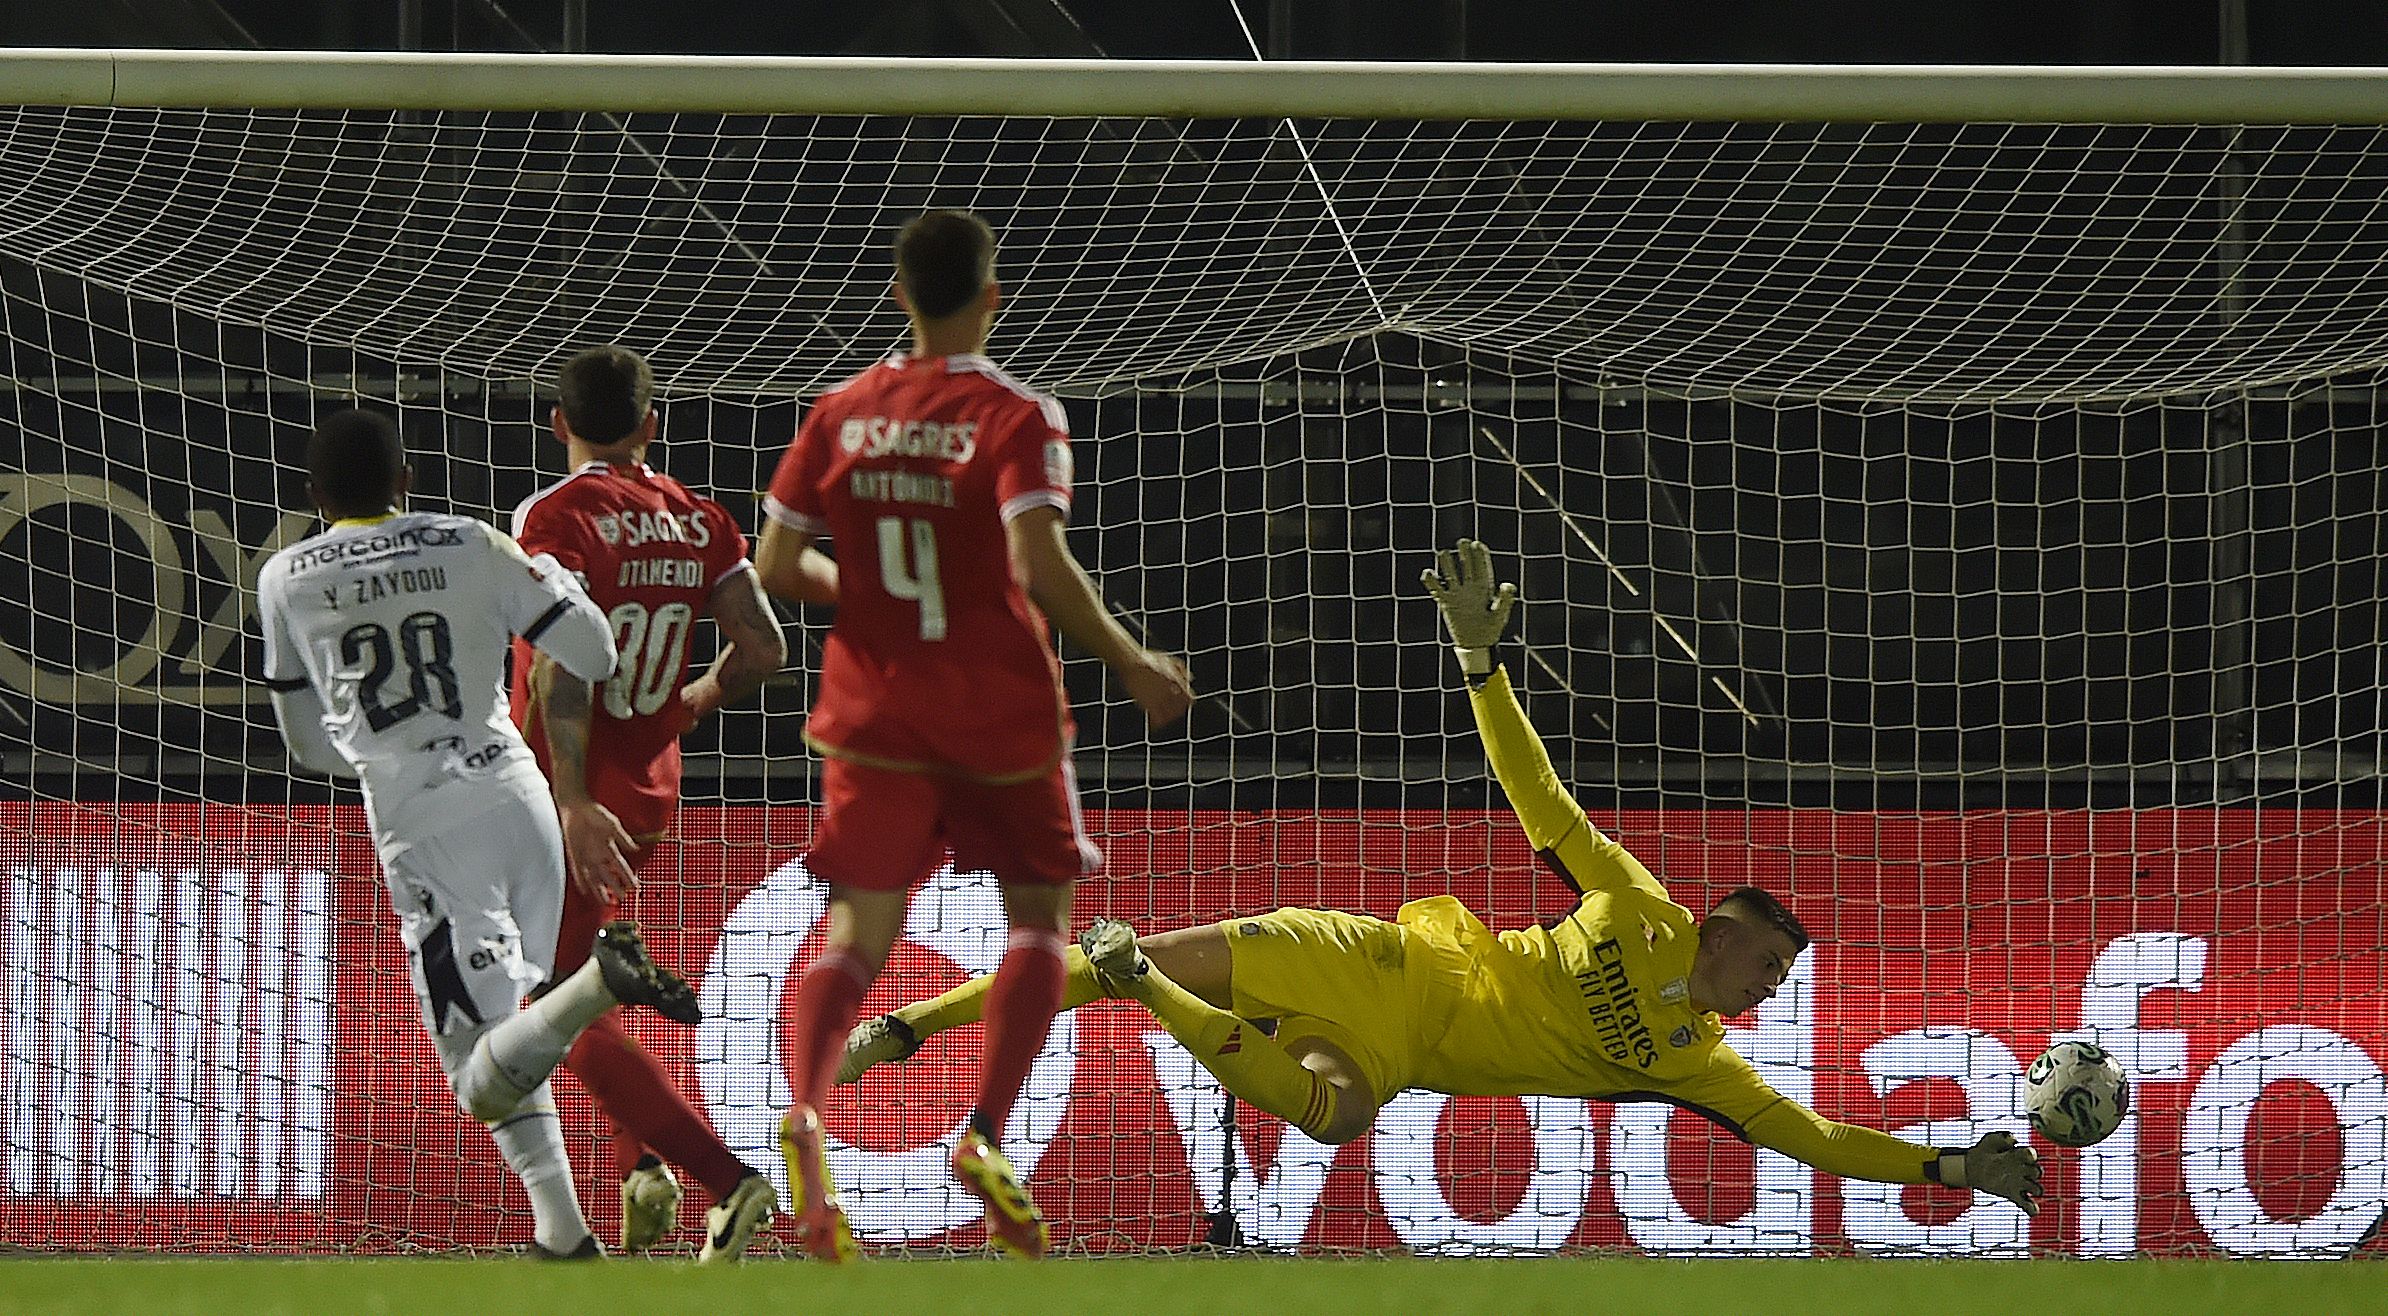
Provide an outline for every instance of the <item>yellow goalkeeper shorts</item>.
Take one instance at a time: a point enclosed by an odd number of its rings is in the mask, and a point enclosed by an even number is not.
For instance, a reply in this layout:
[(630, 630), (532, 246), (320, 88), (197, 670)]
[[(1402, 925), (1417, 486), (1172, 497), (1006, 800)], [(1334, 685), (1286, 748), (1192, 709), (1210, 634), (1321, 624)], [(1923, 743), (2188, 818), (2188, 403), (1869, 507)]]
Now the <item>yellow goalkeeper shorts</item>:
[(1457, 983), (1443, 950), (1405, 924), (1337, 911), (1291, 908), (1223, 923), (1232, 958), (1234, 1012), (1245, 1019), (1277, 1019), (1276, 1037), (1282, 1044), (1309, 1037), (1326, 1041), (1352, 1056), (1379, 1103), (1414, 1083), (1421, 1037), (1432, 1038), (1448, 1019), (1457, 998)]

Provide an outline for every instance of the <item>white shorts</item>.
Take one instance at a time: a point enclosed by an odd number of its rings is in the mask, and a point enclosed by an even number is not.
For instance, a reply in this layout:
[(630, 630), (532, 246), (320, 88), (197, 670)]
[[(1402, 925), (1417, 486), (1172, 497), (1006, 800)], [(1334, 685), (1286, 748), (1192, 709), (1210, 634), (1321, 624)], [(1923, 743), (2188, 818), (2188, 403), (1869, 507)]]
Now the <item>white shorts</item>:
[(523, 997), (547, 978), (553, 966), (564, 892), (565, 870), (560, 829), (552, 802), (543, 789), (535, 796), (477, 814), (468, 824), (409, 842), (397, 859), (385, 864), (385, 883), (410, 959), (411, 976), (426, 1026), (435, 1039), (471, 1037), (518, 1011)]

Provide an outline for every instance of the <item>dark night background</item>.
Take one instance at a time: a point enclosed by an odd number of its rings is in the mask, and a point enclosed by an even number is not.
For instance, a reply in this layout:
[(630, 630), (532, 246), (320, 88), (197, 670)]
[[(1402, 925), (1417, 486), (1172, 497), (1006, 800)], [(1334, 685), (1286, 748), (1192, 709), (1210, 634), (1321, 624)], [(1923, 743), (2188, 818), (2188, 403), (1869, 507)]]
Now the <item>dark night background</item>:
[[(1966, 0), (1923, 3), (1877, 0), (1772, 4), (1679, 0), (1616, 4), (1481, 0), (1244, 0), (1250, 30), (1266, 41), (1274, 21), (1283, 54), (1294, 58), (1913, 63), (2205, 64), (2221, 60), (2225, 5), (2157, 0)], [(1247, 58), (1252, 53), (1227, 3), (1130, 4), (1104, 0), (889, 0), (882, 4), (589, 0), (579, 7), (587, 50), (606, 52), (1055, 56), (1106, 55), (1116, 58)], [(349, 49), (397, 48), (405, 9), (418, 11), (424, 49), (565, 49), (568, 4), (552, 0), (162, 0), (102, 0), (71, 6), (19, 2), (0, 10), (0, 42), (13, 45), (161, 45)], [(2294, 65), (2370, 65), (2388, 58), (2388, 19), (2375, 4), (2274, 2), (2246, 5), (2247, 63)]]
[[(1078, 551), (1213, 693), (1181, 735), (1151, 741), (1087, 659), (1069, 662), (1090, 788), (1106, 803), (1481, 802), (1481, 763), (1416, 573), (1430, 549), (1464, 533), (1487, 538), (1526, 587), (1537, 718), (1588, 803), (1723, 801), (1924, 805), (2376, 800), (2388, 456), (2372, 377), (2096, 404), (2023, 400), (1951, 407), (1722, 397), (1749, 379), (1722, 366), (1707, 397), (1638, 388), (1654, 377), (1514, 364), (1448, 338), (1394, 334), (1068, 397), (1082, 455)], [(1390, 59), (2354, 65), (2388, 61), (2388, 16), (2354, 4), (1981, 3), (1575, 4), (1448, 0), (1247, 0), (1243, 28), (1225, 0), (1158, 6), (1027, 0), (894, 0), (877, 6), (526, 0), (101, 0), (0, 6), (0, 43), (21, 44), (1184, 58)], [(401, 407), (424, 458), (423, 501), (491, 515), (556, 474), (557, 453), (520, 447), (542, 414), (521, 362), (441, 358), (431, 378), (393, 385), (420, 357), (258, 330), (272, 309), (154, 301), (78, 281), (65, 239), (35, 264), (0, 252), (9, 374), (57, 384), (17, 388), (0, 408), (0, 471), (68, 469), (144, 489), (168, 522), (220, 513), (253, 546), (296, 495), (270, 454), (303, 433), (322, 380), (349, 372)], [(1939, 207), (2004, 204), (1956, 160), (1992, 163), (1980, 177), (2045, 180), (2007, 233), (2020, 253), (2042, 228), (2097, 241), (2157, 213), (2158, 246), (2117, 245), (2089, 274), (2051, 275), (2036, 296), (2151, 279), (2140, 252), (2171, 251), (2183, 325), (2214, 319), (2219, 135), (2194, 128), (2145, 143), (2114, 197), (2077, 185), (2061, 160), (2103, 158), (2095, 131), (2005, 141), (1919, 133), (1914, 190), (1874, 190), (1846, 213), (1920, 245), (1911, 271), (1928, 304), (1987, 247)], [(256, 708), (32, 703), (0, 683), (0, 793), (251, 795), (295, 786)], [(1653, 341), (1692, 321), (1764, 350), (1789, 310), (1756, 330), (1688, 308), (1709, 287), (1730, 289), (1738, 204), (1771, 205), (1773, 178), (1817, 186), (1802, 134), (1692, 130), (1622, 146), (1593, 129), (1517, 155), (1627, 225), (1651, 218), (1644, 198), (1595, 194), (1620, 160), (1644, 159), (1672, 239), (1654, 259), (1726, 258), (1647, 299)], [(2250, 195), (2277, 249), (2316, 268), (2280, 319), (2318, 359), (2357, 360), (2387, 277), (2377, 255), (2388, 173), (2372, 128), (2288, 133)], [(89, 506), (0, 530), (0, 645), (101, 671), (150, 616), (138, 543)], [(716, 204), (788, 197), (773, 237), (803, 247), (834, 221), (857, 235), (830, 263), (874, 260), (882, 212), (1001, 177), (998, 165), (903, 163), (944, 127), (881, 132), (884, 173), (842, 178), (837, 154), (730, 177)], [(667, 406), (665, 467), (748, 513), (811, 379), (683, 388)], [(799, 798), (810, 786), (796, 718), (740, 712), (698, 735), (692, 769), (729, 798)], [(710, 224), (597, 182), (582, 203), (629, 267)], [(411, 198), (423, 248), (459, 266), (434, 215), (505, 214), (511, 182), (440, 182), (483, 149), (466, 135)], [(1384, 164), (1349, 133), (1349, 193), (1412, 168), (1387, 202), (1390, 247), (1457, 147)], [(592, 271), (589, 251), (532, 226), (514, 292), (536, 300)], [(1535, 228), (1494, 206), (1447, 230), (1531, 266)], [(1099, 164), (1087, 176), (1148, 207), (1179, 175)], [(1813, 142), (1854, 169), (1905, 156), (1827, 126)], [(236, 587), (187, 539), (196, 610)], [(1137, 162), (1143, 146), (1097, 123), (1090, 146), (1025, 144)], [(1247, 258), (1302, 274), (1341, 258), (1251, 246)], [(1256, 146), (1253, 175), (1305, 197), (1307, 178)], [(862, 338), (891, 328), (874, 297), (836, 307)], [(668, 268), (626, 315), (694, 297)], [(247, 223), (234, 194), (166, 227)], [(774, 714), (803, 708), (802, 670), (769, 695)], [(1005, 346), (1079, 321), (1021, 316)], [(704, 177), (710, 133), (683, 138), (689, 177)], [(1094, 263), (1065, 236), (1045, 254), (1062, 270)], [(1752, 165), (1746, 177), (1700, 174), (1709, 152)], [(1653, 273), (1635, 264), (1585, 281), (1608, 289)], [(1823, 275), (1802, 286), (1831, 302), (1849, 287)], [(1486, 430), (1516, 448), (1517, 465), (1486, 452)], [(2039, 342), (1999, 340), (2000, 359), (2024, 359)], [(1604, 538), (1588, 551), (1569, 514)]]

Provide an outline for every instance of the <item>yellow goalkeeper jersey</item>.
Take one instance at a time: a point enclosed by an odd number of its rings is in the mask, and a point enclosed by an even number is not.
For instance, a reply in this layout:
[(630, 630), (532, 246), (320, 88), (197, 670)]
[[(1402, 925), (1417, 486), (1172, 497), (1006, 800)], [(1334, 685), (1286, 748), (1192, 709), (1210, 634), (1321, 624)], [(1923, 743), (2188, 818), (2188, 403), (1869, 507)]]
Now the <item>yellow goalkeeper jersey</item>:
[(1491, 933), (1454, 897), (1438, 897), (1405, 905), (1398, 919), (1455, 969), (1457, 986), (1453, 1025), (1423, 1058), (1422, 1085), (1446, 1092), (1606, 1097), (1671, 1088), (1698, 1080), (1709, 1071), (1724, 1030), (1715, 1016), (1692, 1007), (1687, 982), (1697, 926), (1688, 913), (1661, 895), (1630, 889), (1592, 891), (1567, 918), (1552, 926)]
[(1456, 990), (1450, 1018), (1433, 1046), (1421, 1049), (1418, 1085), (1448, 1093), (1488, 1095), (1535, 1094), (1668, 1102), (1701, 1112), (1745, 1138), (1830, 1172), (1888, 1182), (1920, 1182), (1935, 1149), (1826, 1119), (1777, 1092), (1729, 1045), (1718, 1016), (1693, 1004), (1689, 988), (1699, 922), (1619, 843), (1599, 831), (1561, 786), (1503, 671), (1497, 669), (1471, 697), (1490, 762), (1532, 844), (1582, 895), (1575, 910), (1551, 927), (1490, 933), (1456, 898), (1440, 897), (1405, 905), (1398, 918), (1426, 945)]

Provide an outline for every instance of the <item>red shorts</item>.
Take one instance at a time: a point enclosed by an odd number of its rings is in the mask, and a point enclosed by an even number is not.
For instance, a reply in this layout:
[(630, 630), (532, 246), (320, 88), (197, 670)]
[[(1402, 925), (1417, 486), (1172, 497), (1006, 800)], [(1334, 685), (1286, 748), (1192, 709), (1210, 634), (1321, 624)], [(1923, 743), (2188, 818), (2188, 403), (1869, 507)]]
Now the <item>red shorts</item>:
[(945, 776), (872, 767), (837, 758), (824, 759), (825, 810), (821, 828), (805, 861), (814, 875), (833, 884), (874, 891), (905, 891), (928, 878), (950, 845), (958, 871), (990, 871), (1004, 885), (1066, 885), (1099, 871), (1103, 857), (1085, 833), (1072, 765), (1065, 755), (1046, 776), (1021, 783), (994, 785)]

